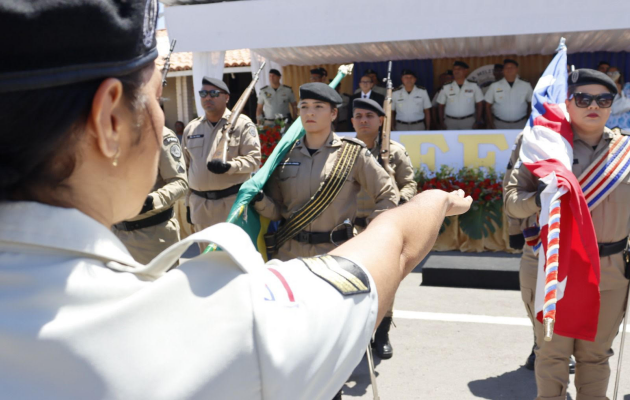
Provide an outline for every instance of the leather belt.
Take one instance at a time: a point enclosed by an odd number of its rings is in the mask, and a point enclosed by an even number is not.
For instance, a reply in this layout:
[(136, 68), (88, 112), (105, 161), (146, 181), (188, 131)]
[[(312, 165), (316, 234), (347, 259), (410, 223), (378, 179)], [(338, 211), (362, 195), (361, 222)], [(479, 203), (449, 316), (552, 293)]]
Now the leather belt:
[(192, 189), (190, 189), (192, 193), (200, 197), (205, 198), (209, 200), (216, 200), (224, 198), (236, 194), (239, 190), (242, 184), (238, 184), (233, 186), (226, 189), (214, 191), (199, 191)]
[(424, 122), (424, 119), (419, 120), (410, 122), (400, 121), (401, 120), (396, 120), (396, 123), (399, 123), (405, 125), (411, 125), (419, 123)]
[(599, 256), (602, 257), (610, 256), (616, 254), (623, 252), (625, 250), (628, 239), (625, 238), (620, 241), (612, 243), (598, 243), (599, 252)]
[(366, 228), (367, 226), (367, 217), (356, 217), (354, 221), (354, 224), (362, 228)]
[(474, 114), (470, 114), (470, 115), (462, 117), (455, 117), (447, 115), (445, 117), (450, 119), (457, 120), (463, 120), (474, 116)]
[(497, 117), (493, 114), (494, 119), (495, 119), (502, 122), (507, 123), (514, 123), (522, 121), (526, 119), (528, 117), (526, 116), (525, 116), (518, 120), (512, 121), (508, 121), (501, 119)]
[(120, 231), (132, 231), (158, 225), (167, 221), (171, 219), (174, 215), (174, 211), (173, 207), (152, 216), (140, 220), (134, 221), (123, 221), (113, 226)]
[[(301, 243), (316, 244), (331, 243), (331, 232), (312, 232), (302, 231), (293, 237), (293, 239)], [(349, 240), (351, 236), (347, 229), (343, 229), (332, 232), (332, 242), (338, 243)]]

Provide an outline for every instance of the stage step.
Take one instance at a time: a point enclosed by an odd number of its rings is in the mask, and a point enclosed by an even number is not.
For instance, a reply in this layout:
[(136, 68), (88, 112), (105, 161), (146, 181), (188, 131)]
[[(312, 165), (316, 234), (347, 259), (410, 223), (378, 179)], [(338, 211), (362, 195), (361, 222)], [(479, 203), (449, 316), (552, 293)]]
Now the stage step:
[(483, 253), (464, 253), (452, 251), (448, 252), (431, 252), (413, 272), (422, 272), (422, 286), (429, 286), (454, 287), (469, 288), (512, 290), (519, 290), (519, 274), (520, 254), (498, 253), (489, 252)]

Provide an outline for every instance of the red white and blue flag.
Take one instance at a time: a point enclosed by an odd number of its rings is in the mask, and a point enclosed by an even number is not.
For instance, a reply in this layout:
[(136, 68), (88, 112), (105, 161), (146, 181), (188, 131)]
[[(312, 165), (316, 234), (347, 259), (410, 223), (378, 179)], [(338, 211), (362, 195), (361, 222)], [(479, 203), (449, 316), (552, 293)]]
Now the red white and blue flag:
[(558, 52), (545, 71), (535, 88), (532, 100), (532, 113), (524, 132), (520, 160), (532, 174), (548, 185), (541, 195), (541, 210), (539, 219), (542, 248), (539, 254), (539, 263), (535, 305), (536, 314), (539, 321), (550, 317), (555, 322), (553, 331), (557, 334), (578, 339), (593, 341), (596, 335), (600, 304), (599, 282), (600, 278), (600, 263), (596, 236), (588, 205), (578, 179), (572, 172), (573, 154), (573, 134), (565, 104), (567, 96), (567, 51), (563, 41)]

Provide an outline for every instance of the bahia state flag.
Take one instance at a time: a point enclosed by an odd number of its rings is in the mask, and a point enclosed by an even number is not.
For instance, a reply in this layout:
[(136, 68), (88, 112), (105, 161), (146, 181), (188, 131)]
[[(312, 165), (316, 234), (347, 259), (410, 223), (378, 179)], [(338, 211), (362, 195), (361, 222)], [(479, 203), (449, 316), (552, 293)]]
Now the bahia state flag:
[(541, 196), (541, 210), (539, 218), (541, 243), (543, 247), (539, 253), (539, 262), (535, 304), (536, 317), (541, 323), (545, 319), (553, 319), (553, 331), (560, 335), (584, 340), (593, 341), (596, 335), (600, 305), (599, 283), (600, 279), (600, 264), (597, 241), (590, 212), (582, 188), (572, 171), (573, 157), (573, 134), (565, 104), (567, 96), (567, 51), (563, 38), (557, 53), (536, 85), (532, 100), (532, 113), (524, 131), (520, 159), (532, 174), (547, 185)]
[[(305, 133), (300, 119), (298, 118), (293, 123), (277, 145), (261, 169), (251, 178), (242, 185), (238, 193), (234, 203), (228, 216), (227, 222), (233, 223), (243, 228), (265, 260), (267, 261), (267, 254), (264, 236), (270, 224), (270, 220), (259, 215), (250, 203), (252, 199), (264, 186), (277, 166), (284, 158), (295, 142), (303, 137)], [(351, 73), (353, 64), (340, 66), (337, 77), (328, 85), (335, 88), (345, 76)], [(210, 245), (204, 252), (216, 250), (215, 245)]]

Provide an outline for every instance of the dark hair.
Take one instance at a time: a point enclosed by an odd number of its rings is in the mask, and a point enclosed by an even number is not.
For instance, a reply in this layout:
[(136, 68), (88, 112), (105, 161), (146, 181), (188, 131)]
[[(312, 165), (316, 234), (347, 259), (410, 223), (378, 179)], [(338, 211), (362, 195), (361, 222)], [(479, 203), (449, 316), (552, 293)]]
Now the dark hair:
[[(82, 137), (84, 128), (91, 110), (93, 97), (104, 79), (99, 79), (86, 82), (57, 87), (0, 94), (0, 201), (11, 200), (22, 200), (41, 201), (50, 190), (60, 186), (72, 175), (77, 161), (76, 146)], [(117, 78), (122, 82), (124, 99), (132, 110), (136, 110), (144, 101), (140, 95), (140, 90), (146, 79), (144, 74), (155, 64), (151, 64), (130, 74)], [(136, 143), (141, 140), (138, 136)]]

